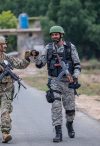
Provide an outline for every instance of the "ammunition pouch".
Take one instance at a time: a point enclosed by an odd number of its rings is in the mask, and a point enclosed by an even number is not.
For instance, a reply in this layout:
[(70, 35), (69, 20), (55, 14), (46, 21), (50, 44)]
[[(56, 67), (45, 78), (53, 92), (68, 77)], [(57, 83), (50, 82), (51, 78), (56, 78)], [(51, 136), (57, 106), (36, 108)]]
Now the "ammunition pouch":
[(46, 91), (46, 98), (48, 103), (52, 103), (56, 100), (62, 101), (61, 100), (61, 98), (54, 97), (54, 92), (61, 94), (61, 92), (56, 90), (48, 89), (50, 90)]
[(47, 92), (46, 90), (46, 98), (48, 103), (53, 103), (54, 101), (54, 95), (52, 90), (50, 88)]

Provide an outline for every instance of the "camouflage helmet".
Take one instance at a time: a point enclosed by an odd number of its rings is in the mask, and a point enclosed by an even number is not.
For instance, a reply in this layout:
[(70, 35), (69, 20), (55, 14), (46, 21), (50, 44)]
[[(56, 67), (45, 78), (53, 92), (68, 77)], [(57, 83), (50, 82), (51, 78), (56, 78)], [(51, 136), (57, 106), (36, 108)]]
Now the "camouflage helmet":
[(63, 28), (60, 26), (52, 26), (50, 29), (50, 30), (49, 34), (54, 33), (60, 33), (64, 34), (65, 33)]
[(0, 36), (0, 44), (5, 44), (6, 42), (6, 40), (4, 36)]

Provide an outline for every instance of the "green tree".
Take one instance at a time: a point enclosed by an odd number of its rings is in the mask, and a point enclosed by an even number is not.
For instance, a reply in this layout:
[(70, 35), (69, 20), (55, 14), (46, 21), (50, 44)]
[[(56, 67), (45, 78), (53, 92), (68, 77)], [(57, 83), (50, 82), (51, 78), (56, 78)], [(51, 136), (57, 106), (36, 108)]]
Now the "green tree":
[(2, 0), (4, 1), (0, 1), (0, 12), (5, 11), (3, 10), (7, 11), (10, 10), (18, 17), (20, 13), (26, 12), (24, 13), (26, 13), (31, 17), (36, 16), (45, 15), (48, 9), (48, 5), (50, 1), (51, 0), (41, 0), (43, 1), (39, 0), (21, 0), (23, 1), (17, 0), (13, 0), (15, 1), (9, 0)]
[(47, 43), (52, 40), (50, 38), (49, 31), (51, 26), (55, 25), (54, 21), (51, 20), (47, 17), (40, 17), (40, 20), (43, 32), (45, 43)]
[[(78, 18), (79, 20), (79, 14), (82, 7), (80, 1), (78, 0), (71, 1), (73, 0), (67, 0), (67, 3), (66, 0), (61, 0), (60, 7), (60, 11), (58, 13), (58, 24), (59, 24), (64, 27), (66, 34), (65, 34), (67, 39), (70, 38), (71, 38), (72, 41), (75, 41), (79, 40), (75, 36), (77, 31), (79, 30), (78, 25), (80, 26), (82, 24), (77, 23), (79, 22)], [(79, 33), (77, 34), (78, 36), (79, 34)], [(75, 40), (76, 38), (77, 40)]]
[(58, 18), (58, 12), (60, 8), (60, 0), (51, 0), (49, 4), (47, 15), (49, 18), (50, 19), (56, 22), (57, 22)]
[[(81, 56), (88, 58), (90, 58), (96, 56), (97, 58), (97, 50), (99, 51), (100, 44), (99, 46), (99, 37), (96, 41), (96, 37), (97, 38), (99, 33), (99, 29), (96, 29), (100, 26), (97, 26), (96, 22), (97, 14), (97, 10), (96, 12), (94, 3), (88, 0), (84, 2), (85, 1), (81, 2), (80, 0), (76, 0), (72, 1), (73, 0), (67, 0), (67, 3), (66, 0), (61, 0), (60, 7), (61, 7), (59, 12), (58, 13), (58, 24), (62, 25), (65, 29), (66, 34), (65, 37), (65, 38), (70, 40), (78, 46), (81, 50), (79, 49)], [(95, 36), (93, 38), (93, 32)], [(98, 43), (96, 42), (98, 39)]]
[(0, 15), (0, 28), (16, 28), (17, 26), (17, 19), (11, 11), (3, 11)]
[[(0, 27), (1, 29), (8, 28), (17, 28), (17, 22), (18, 24), (17, 19), (14, 14), (10, 11), (3, 11), (0, 15)], [(16, 36), (9, 36), (7, 37), (8, 47), (7, 52), (13, 51), (14, 49), (14, 51), (17, 50), (16, 46), (17, 46), (16, 42), (17, 44), (16, 38), (17, 40)]]

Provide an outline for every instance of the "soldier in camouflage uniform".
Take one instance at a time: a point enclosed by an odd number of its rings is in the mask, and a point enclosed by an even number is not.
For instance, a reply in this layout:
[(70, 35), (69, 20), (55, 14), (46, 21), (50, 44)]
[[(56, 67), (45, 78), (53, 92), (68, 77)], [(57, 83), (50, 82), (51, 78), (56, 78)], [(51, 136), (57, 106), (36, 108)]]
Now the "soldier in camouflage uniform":
[[(60, 26), (54, 26), (50, 28), (50, 34), (52, 41), (52, 43), (47, 44), (45, 48), (45, 50), (42, 55), (37, 57), (35, 55), (36, 59), (35, 61), (38, 68), (39, 68), (43, 67), (47, 62), (48, 76), (48, 81), (50, 89), (52, 89), (53, 93), (52, 96), (54, 96), (54, 100), (52, 104), (52, 110), (51, 108), (52, 116), (52, 122), (54, 127), (55, 125), (56, 136), (53, 140), (53, 142), (58, 142), (62, 141), (62, 103), (65, 110), (66, 118), (66, 125), (68, 132), (68, 134), (70, 138), (74, 138), (75, 137), (75, 133), (73, 127), (73, 122), (75, 115), (75, 100), (74, 89), (68, 88), (69, 83), (71, 83), (76, 82), (80, 73), (81, 69), (80, 62), (76, 48), (71, 42), (66, 42), (63, 40), (64, 32), (63, 28)], [(60, 72), (61, 74), (62, 69), (58, 62), (59, 62), (57, 56), (54, 54), (58, 54), (60, 57), (64, 62), (69, 64), (69, 71), (71, 75), (72, 76), (68, 76), (64, 75), (62, 79), (60, 81), (56, 79), (59, 74)]]
[[(11, 120), (10, 113), (11, 113), (13, 109), (12, 104), (14, 92), (14, 82), (10, 75), (6, 76), (1, 80), (3, 81), (0, 81), (0, 95), (1, 111), (1, 124), (2, 140), (3, 138), (2, 142), (5, 143), (6, 143), (12, 139), (12, 136), (10, 135), (11, 125)], [(15, 57), (7, 56), (7, 54), (5, 54), (7, 46), (5, 38), (2, 36), (0, 36), (0, 63), (4, 61), (5, 60), (6, 60), (11, 63), (13, 67), (19, 69), (23, 69), (27, 67), (30, 63), (29, 56), (29, 54), (25, 53), (25, 59), (22, 60), (14, 58)], [(3, 68), (0, 64), (0, 73), (2, 73), (4, 69)]]

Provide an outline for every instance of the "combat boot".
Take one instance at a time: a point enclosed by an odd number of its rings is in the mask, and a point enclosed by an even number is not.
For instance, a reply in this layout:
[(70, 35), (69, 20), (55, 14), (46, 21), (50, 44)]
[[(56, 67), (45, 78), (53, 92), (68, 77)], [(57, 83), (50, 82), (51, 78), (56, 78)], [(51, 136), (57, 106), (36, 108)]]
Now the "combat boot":
[(56, 135), (54, 139), (53, 137), (53, 142), (57, 142), (57, 143), (62, 141), (62, 130), (61, 125), (57, 125), (56, 127), (55, 125), (55, 129)]
[(12, 138), (12, 136), (8, 133), (7, 132), (3, 132), (2, 135), (2, 143), (8, 143)]
[(75, 136), (75, 132), (73, 128), (73, 121), (71, 122), (67, 122), (66, 125), (68, 131), (68, 135), (70, 138), (74, 138)]

